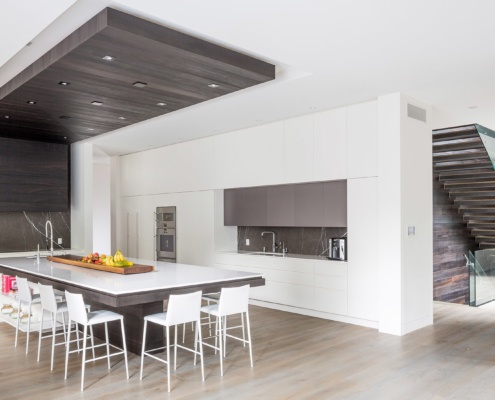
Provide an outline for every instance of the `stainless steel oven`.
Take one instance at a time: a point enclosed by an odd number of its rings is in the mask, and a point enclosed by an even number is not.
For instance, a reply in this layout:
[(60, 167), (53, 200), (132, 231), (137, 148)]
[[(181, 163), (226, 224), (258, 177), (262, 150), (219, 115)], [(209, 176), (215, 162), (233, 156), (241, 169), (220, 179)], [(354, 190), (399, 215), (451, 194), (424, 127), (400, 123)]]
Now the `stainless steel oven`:
[(177, 243), (176, 224), (176, 207), (158, 207), (156, 210), (156, 259), (159, 261), (176, 262), (176, 247)]

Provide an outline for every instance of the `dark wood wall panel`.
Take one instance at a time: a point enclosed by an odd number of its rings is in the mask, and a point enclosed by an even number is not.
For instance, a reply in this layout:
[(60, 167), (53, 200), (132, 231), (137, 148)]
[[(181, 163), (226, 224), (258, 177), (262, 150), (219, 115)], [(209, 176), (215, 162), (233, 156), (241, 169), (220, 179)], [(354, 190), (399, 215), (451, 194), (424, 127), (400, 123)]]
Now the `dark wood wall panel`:
[(434, 300), (464, 304), (469, 304), (469, 277), (464, 256), (469, 250), (474, 251), (477, 246), (467, 227), (452, 200), (444, 190), (438, 180), (438, 176), (433, 176), (433, 262), (434, 266), (433, 281)]
[(0, 138), (0, 212), (25, 211), (57, 212), (69, 210), (69, 145)]

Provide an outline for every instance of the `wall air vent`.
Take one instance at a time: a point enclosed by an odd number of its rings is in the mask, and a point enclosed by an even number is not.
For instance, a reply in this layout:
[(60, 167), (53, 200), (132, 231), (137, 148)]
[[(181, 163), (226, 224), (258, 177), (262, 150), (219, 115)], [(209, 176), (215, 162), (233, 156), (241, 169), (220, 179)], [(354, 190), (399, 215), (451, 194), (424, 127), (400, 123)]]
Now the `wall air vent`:
[(408, 103), (407, 106), (407, 116), (414, 119), (424, 122), (426, 122), (426, 110), (416, 106)]

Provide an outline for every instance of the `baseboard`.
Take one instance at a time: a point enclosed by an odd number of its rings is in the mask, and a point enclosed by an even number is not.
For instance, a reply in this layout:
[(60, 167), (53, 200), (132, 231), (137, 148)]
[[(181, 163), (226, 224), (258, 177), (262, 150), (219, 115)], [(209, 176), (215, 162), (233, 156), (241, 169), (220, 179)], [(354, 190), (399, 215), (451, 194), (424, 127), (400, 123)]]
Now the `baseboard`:
[(288, 312), (319, 318), (352, 324), (375, 329), (378, 329), (378, 322), (345, 316), (337, 314), (328, 313), (314, 310), (301, 308), (275, 303), (250, 299), (249, 303), (258, 306)]
[(409, 322), (405, 323), (402, 324), (402, 335), (404, 335), (414, 331), (433, 324), (433, 314), (429, 315), (426, 315), (422, 317)]

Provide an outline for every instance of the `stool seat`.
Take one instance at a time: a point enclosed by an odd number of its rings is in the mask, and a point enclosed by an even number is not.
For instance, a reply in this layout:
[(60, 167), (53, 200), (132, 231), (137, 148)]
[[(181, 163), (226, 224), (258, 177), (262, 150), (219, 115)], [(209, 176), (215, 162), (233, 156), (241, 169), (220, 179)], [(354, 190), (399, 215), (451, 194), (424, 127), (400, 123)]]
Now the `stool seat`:
[(88, 319), (87, 324), (90, 325), (94, 325), (107, 322), (118, 321), (123, 320), (123, 316), (119, 314), (112, 311), (104, 310), (100, 310), (96, 311), (90, 312), (87, 315)]

